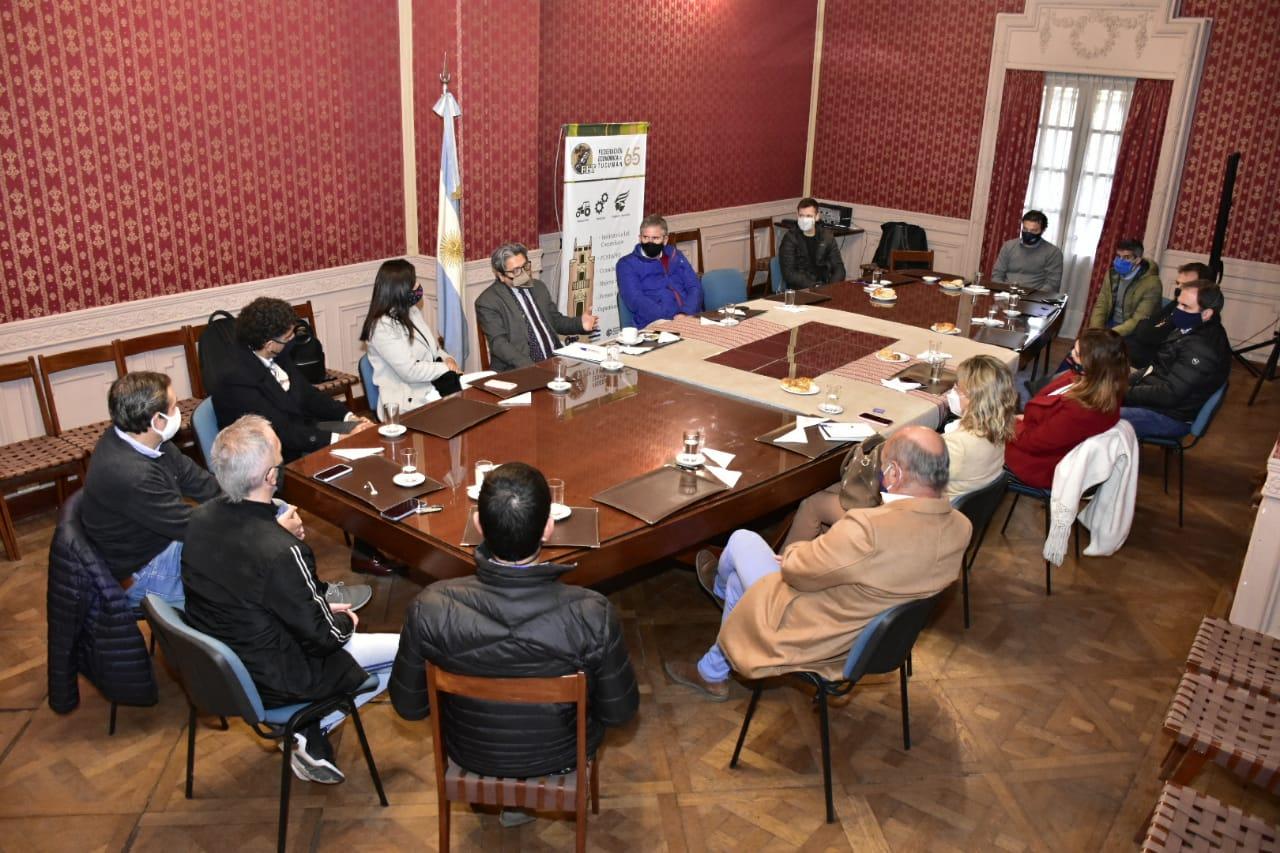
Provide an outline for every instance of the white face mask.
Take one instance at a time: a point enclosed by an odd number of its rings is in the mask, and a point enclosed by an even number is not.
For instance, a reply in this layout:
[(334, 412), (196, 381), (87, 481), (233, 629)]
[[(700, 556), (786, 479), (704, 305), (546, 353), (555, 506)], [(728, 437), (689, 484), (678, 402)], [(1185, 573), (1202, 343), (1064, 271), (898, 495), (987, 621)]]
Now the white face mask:
[(958, 390), (953, 386), (945, 395), (951, 413), (958, 417), (963, 416), (963, 405)]
[(161, 430), (155, 430), (154, 423), (151, 428), (161, 436), (162, 442), (171, 440), (179, 430), (181, 423), (181, 418), (180, 414), (170, 415), (161, 411), (157, 415), (165, 419), (165, 427)]
[(807, 232), (811, 231), (815, 228), (816, 219), (811, 216), (797, 216), (797, 222), (798, 226), (802, 231)]

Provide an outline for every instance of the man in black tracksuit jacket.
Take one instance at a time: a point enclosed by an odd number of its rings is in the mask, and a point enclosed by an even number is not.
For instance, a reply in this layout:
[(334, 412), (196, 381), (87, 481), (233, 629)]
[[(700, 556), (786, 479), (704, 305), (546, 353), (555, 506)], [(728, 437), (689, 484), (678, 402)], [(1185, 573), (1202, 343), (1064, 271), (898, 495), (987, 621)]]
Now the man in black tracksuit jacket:
[[(433, 583), (418, 596), (407, 615), (392, 673), (391, 696), (396, 711), (407, 720), (420, 720), (429, 713), (424, 662), (458, 674), (499, 677), (549, 677), (584, 671), (588, 679), (588, 754), (596, 752), (607, 726), (621, 726), (633, 717), (638, 707), (638, 689), (616, 613), (605, 596), (582, 587), (560, 583), (558, 578), (572, 567), (537, 561), (541, 542), (551, 532), (549, 489), (539, 471), (522, 463), (508, 463), (487, 474), (482, 488), (477, 517), (485, 543), (476, 549), (476, 575)], [(478, 774), (520, 778), (573, 769), (576, 763), (576, 711), (572, 705), (518, 705), (446, 697), (445, 748), (455, 764)]]
[(778, 250), (780, 271), (787, 289), (804, 289), (819, 285), (844, 281), (847, 277), (840, 250), (833, 234), (828, 228), (818, 223), (818, 206), (815, 199), (805, 198), (798, 203), (797, 214), (797, 225), (789, 229), (782, 239)]

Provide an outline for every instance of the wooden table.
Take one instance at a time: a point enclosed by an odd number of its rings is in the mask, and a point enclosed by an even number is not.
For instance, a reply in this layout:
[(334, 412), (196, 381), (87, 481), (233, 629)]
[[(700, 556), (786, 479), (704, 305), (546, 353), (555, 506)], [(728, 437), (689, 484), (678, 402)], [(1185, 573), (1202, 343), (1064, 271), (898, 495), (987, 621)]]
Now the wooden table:
[[(600, 549), (547, 549), (546, 559), (577, 564), (567, 581), (591, 585), (695, 545), (797, 501), (835, 481), (843, 453), (837, 451), (815, 460), (753, 439), (793, 420), (793, 415), (631, 369), (613, 375), (594, 365), (576, 364), (570, 369), (576, 380), (574, 391), (562, 395), (543, 390), (532, 392), (532, 406), (514, 408), (447, 441), (410, 430), (394, 442), (371, 429), (345, 437), (335, 448), (382, 447), (395, 452), (411, 447), (418, 451), (418, 467), (448, 487), (423, 497), (428, 502), (445, 506), (442, 512), (390, 523), (361, 501), (312, 478), (312, 474), (341, 460), (323, 449), (286, 466), (286, 499), (410, 564), (413, 579), (423, 582), (472, 572), (471, 550), (460, 546), (467, 519), (476, 505), (465, 496), (477, 460), (526, 462), (566, 482), (566, 504), (599, 508)], [(704, 427), (708, 447), (737, 455), (730, 468), (744, 473), (736, 485), (654, 525), (590, 500), (595, 493), (673, 461), (686, 427)], [(496, 402), (496, 398), (481, 390), (469, 389), (461, 393), (472, 399)]]

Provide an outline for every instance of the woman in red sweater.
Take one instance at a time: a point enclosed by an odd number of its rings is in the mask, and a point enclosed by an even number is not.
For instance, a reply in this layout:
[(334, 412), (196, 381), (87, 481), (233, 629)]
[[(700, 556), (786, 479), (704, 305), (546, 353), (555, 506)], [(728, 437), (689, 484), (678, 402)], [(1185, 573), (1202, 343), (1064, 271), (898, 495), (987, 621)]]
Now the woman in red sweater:
[(1013, 440), (1005, 446), (1005, 467), (1024, 483), (1037, 488), (1051, 489), (1055, 469), (1059, 461), (1079, 443), (1114, 426), (1118, 422), (1120, 405), (1127, 387), (1128, 367), (1127, 351), (1123, 338), (1110, 329), (1089, 329), (1078, 338), (1068, 359), (1070, 369), (1052, 381), (1027, 403), (1023, 415), (1019, 415)]

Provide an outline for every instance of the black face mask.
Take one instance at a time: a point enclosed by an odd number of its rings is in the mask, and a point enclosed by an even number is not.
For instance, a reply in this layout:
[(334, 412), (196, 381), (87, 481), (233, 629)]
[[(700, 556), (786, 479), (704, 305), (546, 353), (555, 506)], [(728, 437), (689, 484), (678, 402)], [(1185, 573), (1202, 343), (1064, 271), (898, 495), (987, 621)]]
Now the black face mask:
[(1033, 246), (1039, 243), (1042, 238), (1042, 234), (1035, 234), (1024, 229), (1021, 232), (1021, 240), (1024, 245), (1029, 246)]
[(274, 488), (274, 492), (278, 493), (282, 490), (285, 476), (285, 463), (282, 463), (275, 468), (277, 476), (277, 479)]
[(1065, 359), (1069, 369), (1075, 374), (1080, 375), (1084, 374), (1083, 366), (1075, 359), (1073, 355), (1069, 353)]
[(650, 258), (657, 258), (662, 252), (663, 248), (663, 244), (655, 243), (641, 243), (640, 245), (643, 253)]

